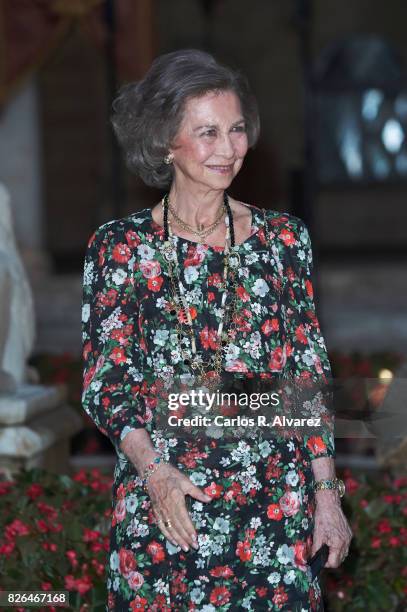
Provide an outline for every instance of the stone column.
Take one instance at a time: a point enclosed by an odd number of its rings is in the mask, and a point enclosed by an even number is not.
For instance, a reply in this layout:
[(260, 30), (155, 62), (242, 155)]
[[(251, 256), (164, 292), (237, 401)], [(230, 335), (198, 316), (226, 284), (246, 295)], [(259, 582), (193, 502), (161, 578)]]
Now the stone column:
[(48, 271), (49, 265), (44, 249), (43, 240), (43, 226), (42, 163), (37, 84), (34, 76), (14, 96), (2, 110), (0, 116), (0, 180), (10, 193), (12, 205), (12, 212), (16, 237), (20, 252), (30, 277)]

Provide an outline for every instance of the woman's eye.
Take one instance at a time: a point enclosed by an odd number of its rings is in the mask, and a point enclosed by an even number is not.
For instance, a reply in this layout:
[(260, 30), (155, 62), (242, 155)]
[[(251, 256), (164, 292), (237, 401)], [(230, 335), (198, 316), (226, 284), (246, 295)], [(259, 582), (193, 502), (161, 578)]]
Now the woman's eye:
[(245, 132), (246, 130), (246, 129), (245, 125), (238, 125), (240, 126), (236, 126), (232, 129), (235, 131), (240, 132)]
[(216, 131), (214, 130), (207, 130), (209, 131), (205, 131), (202, 135), (203, 136), (214, 136), (216, 135)]

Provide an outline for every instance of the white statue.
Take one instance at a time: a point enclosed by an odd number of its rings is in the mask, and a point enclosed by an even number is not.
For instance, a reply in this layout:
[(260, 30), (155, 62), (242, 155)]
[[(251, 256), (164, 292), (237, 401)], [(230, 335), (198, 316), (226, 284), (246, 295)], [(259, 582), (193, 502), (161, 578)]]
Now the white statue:
[(27, 379), (26, 362), (32, 350), (35, 336), (35, 321), (33, 299), (31, 289), (19, 254), (14, 236), (9, 194), (4, 185), (0, 183), (0, 392), (12, 392)]

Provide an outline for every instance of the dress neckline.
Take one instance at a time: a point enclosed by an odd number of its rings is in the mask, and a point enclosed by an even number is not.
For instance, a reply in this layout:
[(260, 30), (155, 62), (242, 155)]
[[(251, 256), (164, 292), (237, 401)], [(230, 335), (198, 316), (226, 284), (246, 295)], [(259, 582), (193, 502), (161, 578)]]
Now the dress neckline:
[[(244, 205), (250, 208), (252, 217), (251, 222), (251, 232), (250, 236), (240, 243), (235, 245), (232, 250), (240, 249), (257, 237), (264, 225), (260, 217), (260, 213), (256, 206), (244, 203)], [(214, 246), (206, 243), (202, 243), (179, 236), (175, 234), (173, 235), (176, 239), (176, 244), (182, 244), (182, 242), (192, 245), (204, 247), (205, 249), (223, 253), (226, 247), (222, 246)], [(164, 228), (153, 219), (152, 214), (152, 208), (148, 207), (149, 215), (149, 219), (153, 228), (164, 231)]]

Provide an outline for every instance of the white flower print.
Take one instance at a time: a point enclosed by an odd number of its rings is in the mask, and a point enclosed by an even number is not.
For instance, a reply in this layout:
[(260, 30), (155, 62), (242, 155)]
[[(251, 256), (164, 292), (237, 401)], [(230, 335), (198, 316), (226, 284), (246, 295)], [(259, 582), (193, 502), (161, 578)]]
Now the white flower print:
[(84, 285), (91, 285), (93, 281), (94, 275), (94, 269), (95, 265), (93, 260), (89, 260), (91, 261), (85, 261), (84, 268), (84, 272), (83, 279)]
[(299, 476), (296, 470), (290, 470), (286, 475), (286, 483), (291, 486), (295, 486), (298, 484), (299, 480)]
[(203, 474), (198, 472), (194, 472), (189, 476), (192, 483), (199, 487), (203, 486), (207, 483), (207, 479), (205, 475)]
[(154, 259), (155, 255), (155, 249), (151, 248), (149, 245), (145, 244), (141, 244), (137, 246), (137, 253), (138, 257), (142, 260), (150, 260)]
[(214, 529), (226, 534), (229, 533), (230, 521), (221, 517), (217, 517), (215, 521), (214, 520), (213, 529)]
[(123, 269), (118, 269), (113, 273), (112, 278), (112, 282), (117, 285), (122, 285), (126, 279), (128, 275), (128, 273)]
[(268, 577), (267, 579), (270, 584), (275, 585), (279, 583), (280, 581), (280, 574), (277, 572), (272, 572)]
[(169, 335), (169, 331), (164, 329), (157, 329), (155, 332), (153, 340), (154, 344), (164, 347), (165, 345), (168, 340)]
[(195, 281), (196, 281), (199, 275), (199, 274), (198, 270), (196, 266), (187, 266), (184, 270), (184, 275), (185, 281), (187, 284), (191, 284)]
[(294, 570), (290, 569), (287, 573), (285, 573), (283, 580), (285, 583), (286, 584), (292, 584), (295, 580), (296, 575)]
[(86, 303), (87, 304), (83, 304), (82, 311), (82, 322), (86, 323), (87, 322), (88, 322), (90, 314), (90, 304)]
[(101, 323), (102, 332), (100, 335), (101, 342), (107, 342), (110, 336), (110, 332), (115, 329), (119, 329), (123, 327), (123, 323), (120, 317), (120, 307), (118, 307)]
[(269, 292), (269, 287), (267, 283), (261, 278), (257, 278), (254, 283), (253, 286), (253, 291), (254, 295), (258, 296), (263, 297)]
[(280, 563), (286, 565), (294, 562), (294, 553), (293, 548), (287, 545), (288, 544), (284, 544), (278, 548), (277, 553), (276, 555), (279, 562)]

